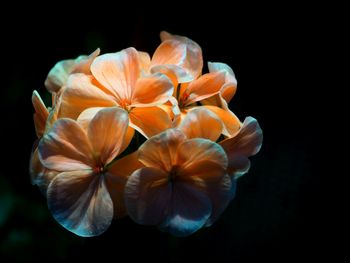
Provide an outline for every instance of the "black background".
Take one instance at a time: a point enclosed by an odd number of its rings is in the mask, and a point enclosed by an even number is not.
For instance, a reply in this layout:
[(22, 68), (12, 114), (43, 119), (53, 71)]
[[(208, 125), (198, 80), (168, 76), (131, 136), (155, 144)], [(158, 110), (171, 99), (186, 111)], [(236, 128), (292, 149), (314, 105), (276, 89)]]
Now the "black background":
[[(142, 6), (115, 7), (96, 4), (73, 12), (69, 6), (57, 10), (55, 6), (45, 11), (39, 12), (11, 10), (12, 19), (2, 21), (3, 63), (7, 69), (2, 76), (1, 114), (2, 162), (0, 174), (0, 250), (1, 258), (17, 261), (40, 260), (62, 261), (112, 257), (112, 261), (131, 260), (161, 260), (170, 262), (187, 259), (238, 262), (264, 260), (286, 262), (298, 260), (313, 260), (328, 257), (327, 232), (325, 225), (327, 217), (324, 213), (325, 200), (321, 187), (321, 168), (317, 161), (321, 151), (319, 130), (325, 125), (316, 106), (322, 90), (315, 82), (317, 74), (313, 66), (321, 60), (315, 48), (318, 42), (316, 37), (320, 30), (318, 21), (311, 17), (318, 11), (300, 6), (254, 6), (242, 8), (234, 4), (230, 6), (219, 2), (206, 10), (183, 7), (178, 11), (170, 12), (166, 6), (159, 12), (156, 7), (146, 11)], [(224, 62), (232, 67), (238, 80), (238, 90), (229, 107), (243, 120), (247, 115), (257, 118), (264, 132), (263, 147), (257, 156), (252, 158), (252, 167), (249, 173), (239, 180), (237, 195), (224, 214), (212, 227), (202, 230), (188, 238), (174, 238), (151, 227), (138, 226), (128, 218), (113, 222), (106, 234), (93, 238), (80, 238), (62, 228), (53, 219), (47, 209), (45, 198), (40, 194), (38, 189), (30, 184), (28, 168), (30, 154), (35, 135), (32, 117), (31, 93), (35, 89), (49, 102), (49, 96), (43, 84), (48, 72), (54, 64), (60, 60), (88, 54), (100, 46), (102, 53), (115, 52), (130, 46), (152, 54), (160, 42), (158, 33), (162, 30), (190, 37), (202, 47), (205, 62)]]

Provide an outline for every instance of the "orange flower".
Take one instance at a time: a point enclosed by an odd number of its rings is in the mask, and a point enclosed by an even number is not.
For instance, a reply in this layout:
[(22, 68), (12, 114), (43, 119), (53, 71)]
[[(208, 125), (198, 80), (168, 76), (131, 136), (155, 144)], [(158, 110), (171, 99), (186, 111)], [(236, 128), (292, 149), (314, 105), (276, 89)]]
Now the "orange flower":
[(94, 116), (86, 130), (76, 121), (64, 118), (57, 121), (49, 132), (45, 134), (39, 144), (39, 157), (41, 162), (47, 169), (59, 172), (49, 184), (47, 191), (48, 205), (55, 219), (68, 230), (80, 236), (94, 236), (103, 233), (110, 225), (114, 213), (122, 213), (123, 207), (122, 194), (127, 175), (135, 162), (130, 162), (134, 155), (130, 155), (117, 161), (111, 166), (113, 160), (125, 149), (124, 140), (128, 125), (128, 116), (126, 111), (114, 107), (101, 110)]
[(70, 75), (76, 73), (83, 73), (90, 74), (90, 66), (92, 62), (100, 53), (100, 49), (96, 49), (93, 53), (88, 56), (84, 55), (77, 57), (79, 58), (65, 60), (58, 62), (50, 71), (45, 81), (45, 85), (47, 89), (51, 92), (58, 92), (66, 83)]
[(161, 106), (175, 122), (175, 126), (179, 125), (188, 112), (195, 108), (199, 105), (203, 105), (220, 117), (224, 124), (223, 134), (226, 136), (238, 131), (240, 127), (240, 123), (238, 119), (228, 108), (227, 104), (236, 92), (237, 81), (231, 68), (227, 65), (223, 63), (208, 63), (209, 73), (201, 75), (203, 65), (202, 52), (200, 46), (193, 41), (185, 37), (173, 35), (162, 31), (161, 36), (163, 41), (156, 51), (153, 56), (152, 61), (146, 63), (152, 72), (158, 71), (167, 74), (168, 77), (172, 79), (175, 89), (174, 88), (173, 98), (168, 101), (172, 102)]
[(209, 140), (197, 138), (189, 140), (180, 130), (170, 129), (147, 140), (139, 149), (138, 160), (146, 166), (138, 169), (129, 177), (125, 189), (125, 203), (129, 216), (138, 223), (146, 225), (157, 225), (162, 229), (176, 236), (188, 236), (205, 225), (209, 225), (220, 215), (231, 199), (233, 190), (230, 178), (226, 173), (227, 165), (227, 157), (221, 146)]
[(208, 62), (208, 66), (209, 72), (224, 72), (225, 74), (225, 84), (221, 87), (220, 92), (220, 93), (214, 96), (203, 101), (202, 100), (202, 104), (214, 105), (215, 106), (221, 107), (225, 109), (229, 109), (227, 105), (231, 100), (235, 94), (237, 89), (237, 81), (234, 73), (232, 69), (227, 64), (218, 62)]
[[(159, 72), (168, 73), (169, 77), (177, 84), (191, 81), (197, 78), (201, 75), (203, 64), (202, 52), (200, 47), (197, 43), (190, 39), (182, 36), (172, 35), (164, 31), (160, 35), (162, 42), (153, 55), (152, 60), (149, 59), (149, 56), (144, 55), (146, 63), (145, 64), (145, 68), (152, 72)], [(176, 80), (173, 78), (176, 77)]]
[[(250, 167), (250, 162), (248, 158), (258, 153), (261, 147), (263, 136), (262, 131), (256, 119), (247, 116), (238, 132), (230, 135), (230, 137), (219, 142), (227, 154), (228, 160), (228, 166), (227, 171), (233, 179), (236, 179), (248, 171)], [(222, 133), (223, 123), (215, 114), (205, 108), (196, 108), (188, 113), (179, 127), (188, 138), (205, 138), (213, 141), (217, 141)]]
[(148, 137), (163, 131), (171, 126), (171, 121), (168, 115), (161, 109), (156, 106), (163, 104), (168, 101), (173, 91), (173, 87), (171, 82), (165, 75), (158, 73), (150, 75), (142, 75), (142, 61), (138, 52), (133, 48), (129, 48), (113, 54), (105, 54), (95, 58), (90, 67), (92, 75), (80, 74), (74, 74), (69, 77), (66, 87), (61, 96), (61, 103), (59, 111), (59, 117), (67, 117), (77, 119), (81, 113), (81, 120), (88, 120), (92, 118), (97, 111), (104, 107), (112, 107), (117, 106), (126, 110), (129, 114), (130, 122), (130, 126), (138, 131), (145, 136)]
[(250, 165), (250, 160), (247, 158), (258, 153), (261, 147), (263, 139), (263, 134), (259, 124), (255, 118), (251, 117), (247, 117), (244, 121), (242, 126), (238, 132), (232, 136), (220, 142), (220, 144), (224, 149), (228, 157), (229, 162), (228, 167), (228, 171), (230, 175), (236, 179), (249, 171)]

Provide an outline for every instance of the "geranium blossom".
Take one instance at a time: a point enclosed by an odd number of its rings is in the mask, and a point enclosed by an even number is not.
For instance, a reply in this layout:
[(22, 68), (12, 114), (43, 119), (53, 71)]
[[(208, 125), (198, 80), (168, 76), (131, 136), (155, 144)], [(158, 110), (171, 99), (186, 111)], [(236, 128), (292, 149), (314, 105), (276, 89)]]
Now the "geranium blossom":
[(138, 160), (146, 166), (137, 170), (129, 177), (125, 190), (125, 203), (130, 217), (140, 224), (151, 225), (157, 225), (162, 229), (176, 236), (185, 236), (193, 233), (206, 224), (211, 224), (223, 210), (232, 197), (232, 183), (226, 171), (228, 162), (226, 155), (221, 146), (207, 139), (188, 139), (184, 133), (175, 129), (170, 129), (149, 139), (139, 149)]
[[(222, 146), (226, 153), (228, 158), (228, 163), (227, 172), (235, 179), (236, 179), (248, 171), (250, 167), (250, 162), (248, 158), (258, 153), (261, 147), (263, 138), (262, 131), (256, 119), (252, 117), (247, 117), (244, 121), (239, 130), (228, 138), (218, 142)], [(222, 133), (223, 125), (222, 121), (214, 114), (205, 108), (197, 108), (189, 112), (179, 127), (184, 132), (188, 138), (205, 138), (213, 141), (217, 141)]]
[[(90, 67), (92, 75), (88, 75), (80, 73), (71, 75), (68, 79), (65, 89), (62, 94), (60, 108), (58, 116), (77, 119), (81, 113), (84, 115), (80, 119), (90, 119), (102, 107), (112, 107), (117, 106), (123, 108), (129, 113), (130, 125), (141, 133), (147, 137), (151, 136), (172, 126), (171, 121), (167, 114), (157, 106), (167, 102), (173, 91), (173, 87), (171, 81), (163, 74), (158, 73), (145, 76), (141, 76), (141, 63), (139, 57), (139, 53), (133, 48), (129, 48), (119, 52), (110, 54), (105, 54), (95, 58)], [(82, 113), (87, 108), (89, 111)]]
[(229, 108), (228, 104), (236, 93), (237, 81), (233, 70), (226, 64), (218, 62), (208, 62), (209, 73), (203, 73), (203, 60), (201, 47), (189, 38), (162, 32), (161, 37), (162, 42), (151, 57), (148, 53), (139, 51), (134, 48), (127, 48), (115, 53), (100, 54), (99, 48), (89, 56), (81, 56), (76, 59), (59, 61), (50, 71), (44, 84), (52, 96), (52, 106), (47, 108), (37, 91), (33, 91), (34, 123), (37, 137), (30, 160), (30, 171), (32, 183), (38, 186), (47, 199), (48, 206), (55, 219), (64, 227), (77, 235), (86, 237), (100, 235), (108, 228), (113, 219), (128, 215), (138, 224), (158, 226), (162, 230), (177, 236), (187, 236), (206, 226), (212, 225), (224, 211), (235, 195), (237, 179), (250, 169), (250, 158), (260, 150), (262, 142), (262, 131), (256, 119), (248, 117), (242, 122)]
[(117, 169), (124, 166), (123, 159), (117, 161), (110, 167), (113, 161), (120, 153), (124, 147), (124, 140), (128, 125), (128, 116), (126, 111), (115, 107), (101, 110), (93, 117), (86, 131), (77, 121), (65, 118), (57, 121), (52, 128), (41, 140), (38, 148), (40, 161), (48, 169), (57, 171), (58, 173), (49, 184), (47, 191), (48, 205), (55, 219), (63, 226), (74, 233), (81, 236), (92, 236), (102, 234), (109, 226), (116, 210), (123, 211), (122, 193), (125, 179), (123, 172), (126, 168)]

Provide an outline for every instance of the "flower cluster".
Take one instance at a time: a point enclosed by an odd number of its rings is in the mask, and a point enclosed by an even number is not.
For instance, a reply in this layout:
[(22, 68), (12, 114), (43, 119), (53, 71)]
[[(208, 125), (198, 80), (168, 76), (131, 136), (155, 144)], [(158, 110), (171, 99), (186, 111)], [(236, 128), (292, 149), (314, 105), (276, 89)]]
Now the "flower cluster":
[(37, 92), (33, 92), (32, 101), (35, 109), (34, 118), (37, 140), (31, 158), (30, 170), (32, 182), (45, 194), (52, 216), (67, 230), (84, 237), (100, 235), (110, 226), (112, 220), (127, 215), (137, 223), (145, 225), (153, 225), (176, 236), (188, 236), (203, 227), (212, 225), (234, 197), (237, 178), (247, 172), (250, 166), (249, 157), (258, 153), (262, 143), (262, 132), (255, 118), (247, 117), (242, 123), (227, 106), (236, 92), (237, 82), (232, 69), (224, 63), (208, 63), (209, 73), (202, 74), (203, 60), (200, 46), (188, 38), (161, 32), (162, 42), (151, 58), (147, 53), (128, 48), (118, 52), (100, 55), (99, 48), (89, 56), (81, 56), (75, 59), (58, 62), (49, 73), (45, 83), (46, 88), (52, 95), (52, 107), (46, 107)]

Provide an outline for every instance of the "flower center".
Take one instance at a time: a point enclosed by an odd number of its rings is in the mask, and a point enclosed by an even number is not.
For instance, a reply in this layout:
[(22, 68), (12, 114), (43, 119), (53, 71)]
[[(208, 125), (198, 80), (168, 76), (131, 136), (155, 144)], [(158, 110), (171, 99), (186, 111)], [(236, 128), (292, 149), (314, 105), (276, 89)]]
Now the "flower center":
[(179, 97), (179, 107), (181, 108), (185, 108), (185, 104), (189, 96), (189, 94), (185, 91), (182, 95), (180, 99)]
[(169, 173), (168, 180), (170, 182), (174, 182), (176, 178), (180, 167), (178, 165), (174, 165), (176, 166), (173, 166)]
[(130, 104), (131, 104), (129, 100), (127, 99), (123, 99), (119, 101), (120, 107), (126, 110), (127, 111), (131, 110), (130, 109)]
[(105, 171), (104, 165), (103, 167), (102, 165), (100, 166), (95, 167), (94, 172), (96, 174), (103, 174)]

